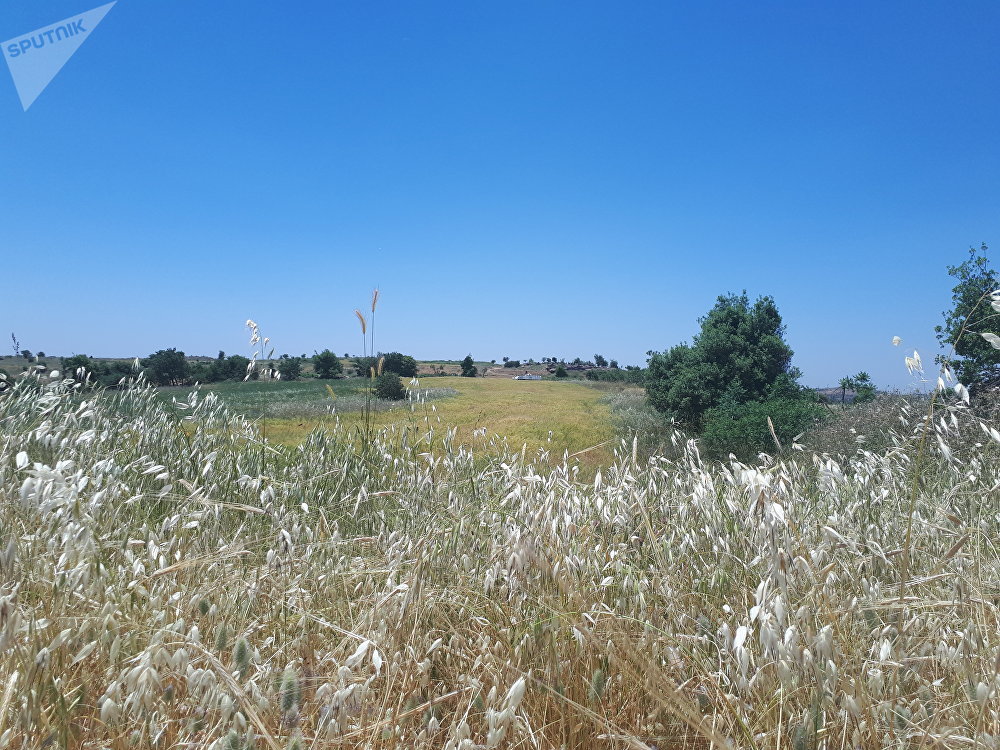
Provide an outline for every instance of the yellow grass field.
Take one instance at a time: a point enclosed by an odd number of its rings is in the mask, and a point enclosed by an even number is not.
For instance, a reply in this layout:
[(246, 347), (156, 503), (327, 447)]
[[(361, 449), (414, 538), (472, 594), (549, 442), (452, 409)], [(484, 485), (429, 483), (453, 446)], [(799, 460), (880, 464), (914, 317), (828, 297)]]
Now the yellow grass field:
[[(575, 455), (582, 465), (597, 466), (609, 462), (615, 437), (607, 405), (600, 402), (604, 392), (579, 383), (551, 381), (516, 381), (512, 379), (489, 378), (435, 377), (421, 381), (421, 387), (452, 388), (458, 391), (457, 396), (417, 405), (414, 412), (407, 407), (374, 415), (375, 425), (408, 424), (418, 428), (432, 426), (441, 434), (447, 426), (457, 428), (457, 442), (469, 445), (482, 443), (483, 438), (473, 435), (477, 429), (485, 428), (487, 437), (498, 435), (507, 438), (510, 447), (517, 449), (526, 444), (529, 453), (541, 448), (549, 450), (554, 460), (561, 460), (564, 450)], [(284, 444), (297, 444), (313, 429), (320, 425), (318, 421), (287, 419), (268, 421), (268, 437)], [(341, 414), (341, 422), (349, 426), (360, 425), (363, 420), (361, 412)]]

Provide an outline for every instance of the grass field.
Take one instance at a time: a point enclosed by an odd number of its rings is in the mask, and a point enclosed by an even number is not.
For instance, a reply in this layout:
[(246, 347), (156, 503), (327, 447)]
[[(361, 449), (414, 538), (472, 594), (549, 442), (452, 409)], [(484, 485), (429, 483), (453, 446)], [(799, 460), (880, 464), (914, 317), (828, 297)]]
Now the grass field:
[[(454, 427), (458, 443), (470, 445), (500, 436), (516, 451), (526, 444), (528, 452), (548, 451), (553, 459), (561, 460), (564, 452), (575, 454), (580, 463), (592, 467), (606, 464), (611, 458), (610, 444), (616, 436), (603, 390), (571, 381), (519, 381), (497, 378), (428, 377), (413, 392), (413, 400), (397, 402), (375, 402), (374, 426), (405, 425), (422, 431), (432, 427), (439, 435)], [(336, 420), (349, 429), (363, 424), (366, 381), (359, 378), (331, 380), (303, 380), (291, 382), (228, 382), (202, 386), (203, 391), (216, 393), (229, 408), (255, 421), (266, 411), (268, 440), (290, 446), (300, 444), (313, 430), (330, 427)], [(162, 399), (184, 401), (191, 388), (161, 388)], [(332, 388), (336, 397), (332, 399), (327, 387)]]
[[(576, 454), (581, 463), (592, 466), (607, 462), (612, 454), (608, 444), (614, 441), (614, 432), (607, 405), (601, 402), (603, 392), (578, 383), (547, 381), (515, 381), (511, 379), (437, 377), (424, 382), (433, 385), (432, 395), (443, 389), (454, 390), (455, 396), (411, 404), (375, 415), (375, 424), (380, 427), (396, 424), (411, 425), (419, 429), (433, 427), (440, 432), (449, 427), (457, 429), (457, 443), (471, 444), (477, 439), (476, 430), (485, 431), (484, 437), (506, 437), (511, 448), (518, 451), (525, 444), (528, 451), (547, 450), (556, 459), (561, 459), (564, 452)], [(269, 435), (286, 444), (300, 443), (310, 431), (329, 422), (326, 417), (288, 417), (274, 420), (268, 427)], [(364, 415), (355, 409), (338, 414), (344, 426), (353, 427), (361, 424)], [(347, 381), (361, 386), (362, 381)]]

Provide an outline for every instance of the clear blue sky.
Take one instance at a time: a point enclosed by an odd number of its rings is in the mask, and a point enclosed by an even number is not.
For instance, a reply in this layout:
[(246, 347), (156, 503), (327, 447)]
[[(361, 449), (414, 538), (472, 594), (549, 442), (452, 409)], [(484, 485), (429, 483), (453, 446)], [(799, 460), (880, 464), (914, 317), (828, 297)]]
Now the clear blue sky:
[[(645, 352), (688, 340), (718, 294), (741, 290), (775, 297), (806, 384), (822, 386), (864, 368), (884, 387), (910, 383), (893, 335), (933, 359), (933, 328), (949, 301), (948, 266), (984, 240), (1000, 249), (1000, 4), (993, 2), (795, 2), (779, 3), (413, 2), (273, 3), (120, 0), (26, 114), (8, 75), (0, 82), (2, 275), (0, 333), (16, 332), (25, 348), (129, 357), (174, 345), (190, 354), (248, 353), (243, 322), (253, 316), (282, 353), (361, 349), (354, 307), (366, 308), (373, 285), (382, 288), (377, 343), (424, 358), (591, 357), (596, 351), (625, 363), (645, 363)], [(7, 0), (0, 11), (0, 38), (9, 39), (99, 5), (100, 1)]]

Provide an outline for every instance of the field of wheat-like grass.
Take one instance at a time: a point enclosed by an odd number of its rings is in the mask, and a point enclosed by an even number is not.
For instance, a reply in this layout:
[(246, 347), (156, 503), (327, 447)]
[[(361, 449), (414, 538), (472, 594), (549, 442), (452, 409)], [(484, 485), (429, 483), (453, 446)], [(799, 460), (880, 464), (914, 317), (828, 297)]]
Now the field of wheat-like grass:
[[(591, 469), (611, 461), (615, 433), (608, 407), (603, 401), (604, 393), (579, 382), (539, 381), (516, 381), (511, 378), (434, 377), (419, 381), (418, 395), (427, 386), (455, 394), (428, 404), (418, 403), (412, 411), (404, 409), (378, 414), (374, 423), (383, 427), (408, 425), (417, 430), (430, 426), (455, 428), (457, 442), (471, 442), (478, 434), (504, 437), (514, 451), (524, 446), (534, 455), (540, 450), (558, 459), (567, 451), (579, 462)], [(345, 426), (360, 424), (363, 416), (356, 411), (340, 415)]]
[(927, 418), (906, 414), (893, 448), (840, 460), (801, 453), (753, 466), (703, 461), (695, 444), (676, 434), (674, 457), (643, 460), (623, 441), (612, 464), (591, 479), (541, 454), (511, 451), (489, 434), (459, 443), (443, 424), (393, 426), (367, 433), (342, 423), (292, 449), (263, 442), (253, 425), (209, 394), (185, 396), (178, 413), (144, 386), (88, 393), (72, 383), (25, 380), (0, 399), (0, 747), (15, 748), (555, 748), (771, 748), (998, 747), (1000, 735), (1000, 580), (997, 433), (974, 422), (958, 401)]

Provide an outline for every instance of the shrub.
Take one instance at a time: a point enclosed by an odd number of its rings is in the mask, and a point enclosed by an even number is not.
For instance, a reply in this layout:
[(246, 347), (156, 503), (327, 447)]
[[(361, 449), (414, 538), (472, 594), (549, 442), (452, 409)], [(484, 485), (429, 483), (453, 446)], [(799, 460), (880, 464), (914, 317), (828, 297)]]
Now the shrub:
[(115, 360), (100, 362), (85, 355), (80, 354), (67, 358), (61, 358), (61, 368), (64, 377), (74, 379), (81, 383), (86, 382), (93, 386), (101, 386), (109, 388), (117, 388), (123, 379), (134, 378), (137, 374), (133, 362), (129, 360)]
[(646, 371), (641, 369), (628, 370), (614, 369), (608, 370), (589, 370), (585, 372), (585, 378), (592, 381), (601, 382), (616, 382), (642, 385), (645, 383)]
[(413, 357), (394, 352), (370, 357), (356, 357), (353, 361), (356, 374), (362, 377), (368, 377), (373, 369), (378, 372), (380, 359), (382, 361), (381, 372), (392, 372), (403, 377), (415, 377), (417, 373), (417, 366), (416, 361)]
[(240, 355), (231, 355), (227, 359), (221, 351), (220, 356), (208, 367), (206, 375), (202, 378), (192, 373), (195, 377), (203, 382), (216, 382), (228, 380), (242, 381), (246, 376), (250, 360)]
[(298, 357), (288, 357), (278, 360), (277, 368), (282, 380), (293, 381), (299, 378), (302, 372), (302, 360)]
[(560, 364), (557, 368), (555, 372), (555, 377), (560, 378), (566, 378), (568, 375), (567, 371), (564, 366)]
[(82, 382), (86, 375), (78, 373), (81, 368), (93, 375), (99, 374), (96, 364), (90, 357), (84, 354), (79, 354), (69, 357), (62, 357), (60, 361), (62, 370), (64, 377), (75, 379)]
[(518, 360), (507, 360), (503, 363), (505, 368), (520, 368), (522, 363)]
[(702, 443), (711, 455), (722, 458), (731, 453), (743, 461), (751, 461), (760, 453), (774, 453), (778, 450), (768, 424), (768, 417), (772, 421), (775, 433), (783, 449), (790, 449), (794, 438), (823, 418), (823, 408), (817, 401), (799, 397), (785, 397), (743, 403), (727, 400), (707, 413), (702, 434)]
[(406, 397), (406, 389), (398, 375), (392, 372), (384, 372), (375, 378), (374, 385), (375, 394), (378, 398), (388, 400), (400, 400)]

